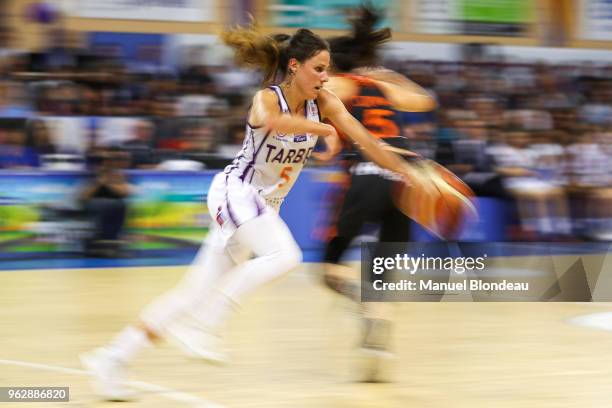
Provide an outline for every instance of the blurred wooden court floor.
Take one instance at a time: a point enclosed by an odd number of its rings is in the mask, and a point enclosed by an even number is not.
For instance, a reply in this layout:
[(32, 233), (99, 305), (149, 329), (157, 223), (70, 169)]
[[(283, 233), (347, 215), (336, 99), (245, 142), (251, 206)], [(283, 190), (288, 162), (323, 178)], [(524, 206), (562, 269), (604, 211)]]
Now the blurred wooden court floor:
[(24, 271), (0, 273), (0, 386), (70, 386), (71, 403), (0, 403), (0, 407), (200, 407), (357, 407), (468, 408), (477, 407), (612, 407), (612, 333), (567, 324), (568, 317), (612, 310), (612, 304), (545, 303), (397, 303), (394, 343), (397, 354), (393, 384), (364, 384), (352, 382), (357, 362), (354, 353), (358, 334), (353, 307), (321, 287), (314, 276), (315, 265), (306, 265), (286, 278), (261, 289), (245, 301), (242, 311), (233, 317), (228, 327), (227, 345), (231, 358), (229, 365), (217, 367), (190, 360), (170, 344), (147, 350), (134, 361), (129, 374), (140, 394), (137, 403), (98, 403), (78, 362), (78, 354), (107, 342), (118, 330), (134, 319), (145, 304), (175, 283), (186, 267)]

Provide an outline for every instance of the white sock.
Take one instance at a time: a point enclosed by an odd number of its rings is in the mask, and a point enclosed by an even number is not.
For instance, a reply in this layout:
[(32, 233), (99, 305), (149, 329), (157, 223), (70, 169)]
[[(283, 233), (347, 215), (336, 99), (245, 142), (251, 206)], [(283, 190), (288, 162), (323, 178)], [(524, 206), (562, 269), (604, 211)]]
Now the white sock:
[(141, 329), (131, 326), (127, 326), (113, 339), (109, 345), (105, 347), (111, 356), (123, 363), (126, 363), (133, 359), (142, 349), (151, 344), (146, 333)]

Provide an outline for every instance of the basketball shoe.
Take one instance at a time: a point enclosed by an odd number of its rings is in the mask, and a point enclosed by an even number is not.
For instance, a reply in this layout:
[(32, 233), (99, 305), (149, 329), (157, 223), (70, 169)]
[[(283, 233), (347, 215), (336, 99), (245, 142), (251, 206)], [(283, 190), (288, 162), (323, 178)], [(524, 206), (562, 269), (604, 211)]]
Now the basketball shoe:
[(80, 356), (81, 363), (92, 378), (92, 385), (95, 391), (99, 396), (108, 401), (128, 401), (132, 400), (134, 396), (134, 392), (126, 388), (124, 374), (125, 369), (124, 364), (115, 358), (104, 348), (98, 348), (89, 353), (84, 354)]
[(360, 382), (387, 382), (391, 381), (391, 373), (395, 354), (390, 350), (392, 324), (388, 319), (366, 317), (362, 316), (360, 320), (362, 325), (362, 337), (359, 349), (359, 368), (358, 373)]
[(224, 364), (229, 360), (222, 347), (222, 341), (221, 337), (209, 332), (202, 328), (186, 323), (177, 323), (167, 328), (166, 331), (169, 339), (175, 344), (187, 355), (192, 358), (214, 364)]

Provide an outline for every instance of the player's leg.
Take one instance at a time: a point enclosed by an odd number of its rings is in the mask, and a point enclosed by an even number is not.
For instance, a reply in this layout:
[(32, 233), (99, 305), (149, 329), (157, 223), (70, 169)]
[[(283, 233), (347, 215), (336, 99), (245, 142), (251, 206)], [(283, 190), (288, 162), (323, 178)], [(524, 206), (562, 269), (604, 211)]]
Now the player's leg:
[(227, 273), (236, 266), (237, 262), (244, 260), (234, 258), (222, 240), (215, 238), (218, 230), (214, 227), (205, 247), (201, 248), (184, 277), (173, 289), (157, 299), (144, 309), (141, 315), (142, 322), (152, 331), (162, 335), (169, 324), (184, 313), (189, 313), (210, 299), (215, 287), (221, 276)]
[[(239, 227), (234, 234), (232, 241), (237, 242), (242, 247), (246, 248), (254, 254), (254, 258), (238, 265), (229, 272), (215, 292), (215, 296), (208, 305), (202, 317), (203, 322), (210, 330), (214, 331), (224, 323), (230, 313), (239, 307), (241, 299), (258, 287), (284, 275), (298, 266), (302, 260), (302, 254), (300, 249), (285, 223), (276, 212), (266, 211), (262, 215), (247, 222)], [(265, 230), (265, 236), (261, 232)]]
[[(375, 246), (373, 257), (395, 258), (397, 246), (390, 246), (390, 243), (407, 243), (410, 238), (410, 220), (391, 203), (389, 198), (389, 205), (381, 220), (381, 227), (378, 241)], [(368, 294), (368, 298), (374, 302), (363, 302), (363, 319), (390, 320), (390, 316), (383, 291), (373, 291)], [(364, 344), (372, 343), (372, 347), (379, 348), (375, 343), (368, 340), (369, 335), (368, 330), (364, 330)], [(365, 327), (373, 327), (390, 326), (390, 324), (381, 324), (372, 325), (367, 323)], [(385, 279), (390, 275), (384, 274), (377, 276), (377, 279)], [(365, 276), (364, 279), (371, 281), (372, 276)], [(380, 345), (381, 349), (385, 345)]]
[(177, 319), (173, 319), (164, 330), (168, 335), (169, 339), (187, 355), (193, 358), (216, 364), (221, 364), (227, 362), (227, 356), (223, 349), (222, 332), (219, 327), (212, 327), (202, 320), (207, 315), (208, 308), (217, 302), (220, 284), (230, 276), (229, 271), (235, 266), (247, 261), (252, 255), (251, 251), (231, 238), (224, 248), (234, 262), (228, 269), (220, 274), (219, 279), (215, 279), (210, 289), (206, 291), (206, 296), (200, 296), (200, 301), (193, 302)]
[[(302, 258), (301, 252), (287, 226), (274, 209), (268, 206), (262, 214), (240, 225), (226, 244), (226, 250), (236, 262), (236, 266), (225, 273), (217, 282), (206, 301), (189, 310), (186, 315), (187, 321), (177, 322), (169, 327), (169, 332), (185, 352), (192, 357), (208, 362), (221, 363), (226, 361), (226, 357), (222, 350), (221, 329), (230, 314), (238, 309), (242, 298), (256, 288), (283, 275), (298, 266)], [(250, 261), (246, 254), (255, 256)]]
[(357, 176), (353, 175), (350, 182), (350, 186), (345, 195), (336, 225), (336, 235), (329, 240), (326, 246), (323, 261), (325, 263), (324, 280), (325, 285), (334, 291), (355, 301), (359, 301), (359, 285), (355, 278), (352, 270), (339, 262), (353, 240), (360, 232), (365, 222), (375, 218), (378, 205), (375, 198), (377, 193), (371, 189), (372, 183), (377, 177), (373, 176)]
[(164, 335), (168, 326), (182, 314), (192, 309), (211, 293), (215, 283), (219, 276), (233, 267), (235, 263), (220, 241), (216, 236), (217, 230), (213, 228), (206, 244), (199, 251), (194, 261), (190, 266), (185, 276), (174, 289), (159, 297), (147, 306), (142, 313), (140, 324), (127, 326), (107, 345), (82, 356), (83, 363), (95, 380), (95, 387), (99, 394), (107, 399), (123, 399), (130, 394), (124, 387), (123, 373), (125, 365), (130, 361), (153, 340)]
[[(384, 292), (369, 293), (370, 300), (374, 296), (373, 302), (362, 302), (361, 324), (362, 336), (360, 348), (363, 356), (361, 360), (362, 367), (359, 373), (361, 381), (375, 382), (386, 381), (390, 380), (391, 362), (393, 356), (391, 352), (392, 320), (391, 306), (384, 297)], [(387, 247), (388, 243), (399, 243), (408, 242), (410, 238), (410, 220), (393, 205), (390, 194), (385, 195), (379, 198), (386, 203), (386, 209), (381, 218), (381, 227), (378, 242), (374, 251), (374, 257), (394, 257), (396, 247)], [(387, 183), (390, 190), (392, 182), (382, 179), (380, 183)], [(384, 273), (380, 278), (385, 279)]]

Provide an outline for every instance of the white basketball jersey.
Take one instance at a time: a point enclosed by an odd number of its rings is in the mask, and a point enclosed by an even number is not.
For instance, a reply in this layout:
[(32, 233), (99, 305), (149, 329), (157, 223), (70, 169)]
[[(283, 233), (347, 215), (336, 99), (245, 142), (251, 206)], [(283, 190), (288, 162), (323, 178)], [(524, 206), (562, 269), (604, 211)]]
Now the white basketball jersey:
[[(281, 134), (275, 131), (266, 132), (263, 127), (253, 127), (247, 121), (245, 139), (241, 150), (231, 164), (224, 169), (225, 174), (235, 177), (253, 186), (261, 196), (267, 199), (282, 199), (287, 195), (311, 154), (317, 141), (317, 136), (312, 134)], [(309, 120), (320, 122), (320, 115), (316, 100), (306, 100), (305, 105), (305, 117)], [(280, 87), (276, 86), (269, 87), (277, 94), (280, 109), (283, 114), (290, 114), (290, 110)]]

